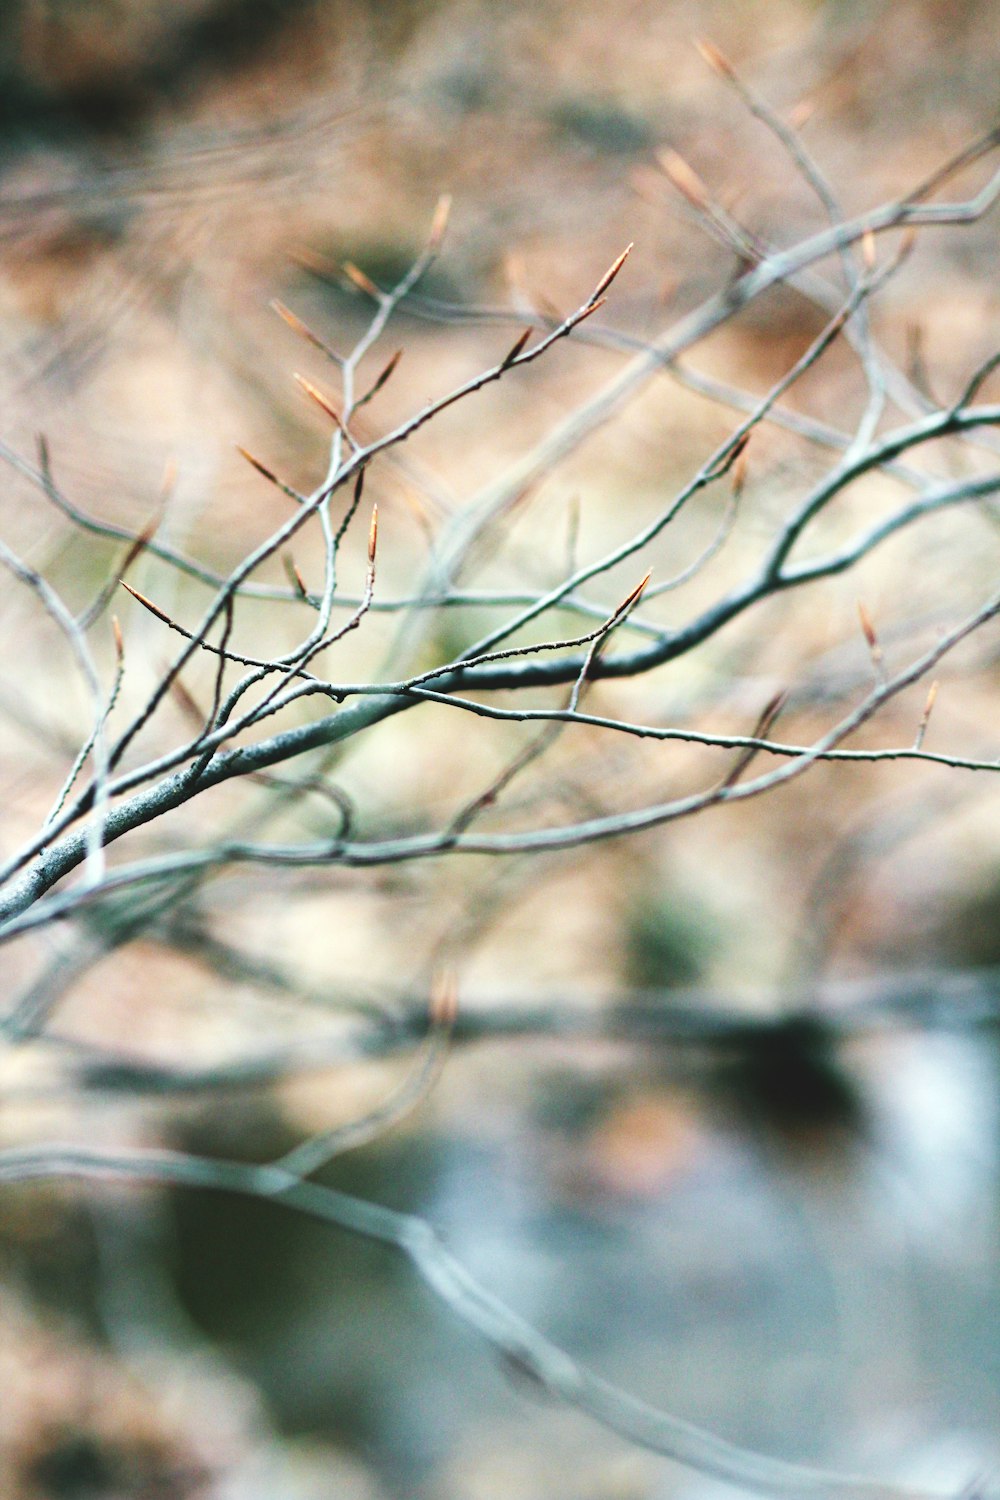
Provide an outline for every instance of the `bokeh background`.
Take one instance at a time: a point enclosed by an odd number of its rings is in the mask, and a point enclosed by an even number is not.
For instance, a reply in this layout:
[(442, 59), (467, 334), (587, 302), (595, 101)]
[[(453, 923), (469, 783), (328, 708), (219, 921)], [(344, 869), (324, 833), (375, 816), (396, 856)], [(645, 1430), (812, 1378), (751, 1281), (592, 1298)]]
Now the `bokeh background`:
[[(407, 1124), (329, 1168), (325, 1180), (431, 1218), (472, 1271), (588, 1365), (661, 1406), (773, 1455), (958, 1491), (988, 1482), (1000, 1455), (997, 974), (1000, 957), (999, 795), (990, 775), (897, 764), (819, 767), (775, 797), (562, 858), (236, 877), (209, 882), (157, 911), (109, 913), (62, 950), (46, 1036), (0, 1054), (0, 1132), (6, 1145), (57, 1139), (176, 1145), (257, 1159), (372, 1106), (405, 1071), (432, 973), (445, 964), (458, 974), (463, 1019), (444, 1075)], [(726, 281), (734, 267), (655, 164), (672, 147), (758, 235), (789, 243), (823, 216), (773, 140), (705, 64), (693, 41), (707, 36), (803, 135), (850, 214), (899, 194), (995, 122), (999, 31), (993, 0), (592, 0), (367, 0), (6, 0), (0, 21), (0, 440), (30, 461), (43, 432), (57, 484), (86, 513), (141, 529), (223, 570), (286, 516), (285, 500), (245, 467), (237, 442), (305, 489), (323, 475), (329, 427), (290, 378), (298, 370), (334, 389), (333, 373), (269, 309), (277, 297), (344, 351), (363, 333), (371, 309), (342, 264), (390, 285), (418, 255), (442, 192), (454, 200), (444, 254), (366, 368), (404, 348), (398, 371), (358, 424), (370, 436), (501, 355), (520, 329), (518, 311), (574, 308), (627, 241), (637, 246), (605, 312), (605, 327), (644, 340)], [(262, 1205), (217, 1195), (47, 1186), (4, 1190), (0, 1215), (0, 1497), (224, 1496), (362, 1500), (648, 1500), (721, 1488), (587, 1426), (495, 1360), (384, 1253)], [(969, 506), (897, 539), (854, 574), (774, 602), (671, 670), (592, 698), (596, 709), (745, 733), (775, 690), (791, 687), (798, 736), (814, 735), (870, 670), (856, 607), (861, 597), (897, 665), (996, 587), (996, 517)], [(572, 529), (589, 557), (647, 518), (733, 428), (734, 414), (661, 375), (529, 496), (480, 576), (485, 586), (538, 589), (557, 577)], [(621, 365), (622, 354), (579, 342), (435, 421), (369, 481), (380, 508), (380, 586), (399, 596), (420, 577), (430, 536)], [(997, 217), (924, 236), (873, 312), (879, 342), (931, 399), (947, 402), (997, 343)], [(7, 850), (38, 825), (78, 741), (87, 708), (33, 599), (4, 585), (0, 760)], [(364, 833), (434, 825), (489, 781), (522, 740), (421, 710), (384, 724), (328, 769), (357, 804)], [(657, 799), (726, 772), (724, 756), (618, 742), (581, 730), (519, 782), (491, 822), (577, 816)], [(788, 432), (755, 435), (739, 524), (716, 569), (658, 607), (669, 622), (726, 587), (823, 459)], [(10, 464), (3, 471), (3, 536), (83, 610), (120, 561), (122, 547), (79, 534)], [(823, 326), (815, 307), (780, 288), (694, 351), (691, 369), (760, 394)], [(996, 758), (996, 632), (978, 637), (945, 669), (928, 745)], [(846, 427), (864, 405), (856, 361), (839, 347), (792, 394), (797, 411)], [(232, 790), (178, 813), (169, 838), (194, 844), (261, 812), (261, 788)], [(124, 600), (128, 694), (148, 689), (172, 649), (160, 623)], [(680, 570), (712, 536), (727, 498), (695, 508), (641, 560), (662, 578)], [(129, 577), (179, 619), (197, 615), (200, 587), (144, 557)], [(377, 617), (350, 644), (348, 677), (377, 674), (401, 643), (392, 617)], [(286, 648), (302, 620), (263, 603), (241, 617), (244, 643)], [(52, 973), (51, 945), (4, 949), (9, 1002)], [(423, 630), (418, 649), (436, 661), (483, 622), (457, 611)], [(873, 745), (911, 741), (925, 687), (865, 731)], [(827, 536), (887, 503), (877, 480), (845, 499)], [(279, 812), (277, 830), (317, 833), (330, 812), (309, 799)], [(926, 460), (953, 475), (985, 460), (951, 448)], [(365, 572), (362, 536), (343, 564), (354, 590)], [(303, 541), (294, 561), (314, 582), (321, 553)], [(625, 571), (608, 582), (609, 607), (638, 580)], [(165, 744), (185, 721), (178, 701), (165, 708)], [(185, 677), (195, 702), (211, 694), (211, 675)]]

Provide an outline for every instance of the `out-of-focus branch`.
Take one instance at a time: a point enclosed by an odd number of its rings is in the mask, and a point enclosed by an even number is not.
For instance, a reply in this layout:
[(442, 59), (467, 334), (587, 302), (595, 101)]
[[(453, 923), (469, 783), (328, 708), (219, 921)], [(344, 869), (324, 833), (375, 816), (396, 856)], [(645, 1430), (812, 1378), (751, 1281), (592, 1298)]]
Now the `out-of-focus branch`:
[(0, 1152), (0, 1183), (61, 1179), (138, 1182), (240, 1194), (281, 1205), (403, 1254), (417, 1275), (450, 1312), (478, 1334), (498, 1354), (548, 1394), (577, 1409), (632, 1442), (700, 1472), (765, 1496), (799, 1500), (945, 1500), (946, 1496), (853, 1475), (843, 1475), (767, 1457), (739, 1447), (639, 1399), (588, 1370), (478, 1282), (450, 1252), (428, 1222), (308, 1181), (278, 1163), (256, 1165), (161, 1151), (106, 1151), (54, 1144), (43, 1148)]
[[(68, 1086), (97, 1095), (165, 1098), (256, 1091), (348, 1063), (399, 1057), (427, 1038), (390, 1105), (426, 1093), (426, 1058), (433, 1053), (435, 1071), (445, 1050), (501, 1045), (509, 1041), (617, 1042), (623, 1047), (658, 1048), (658, 1061), (709, 1057), (781, 1035), (785, 1027), (805, 1021), (835, 1043), (864, 1035), (902, 1031), (966, 1032), (1000, 1027), (1000, 975), (994, 970), (906, 970), (849, 982), (824, 979), (793, 984), (753, 1002), (720, 990), (678, 989), (615, 993), (582, 1004), (578, 996), (560, 992), (531, 998), (500, 995), (480, 996), (462, 1006), (450, 1028), (428, 1027), (428, 999), (419, 995), (398, 997), (387, 1012), (373, 1015), (368, 1008), (319, 1020), (329, 1008), (328, 998), (311, 995), (305, 982), (247, 956), (246, 971), (262, 989), (274, 988), (318, 1017), (307, 1041), (249, 1049), (213, 1064), (187, 1067), (142, 1057), (137, 1052), (85, 1043), (51, 1030), (34, 1039), (53, 1065), (51, 1075), (10, 1085), (9, 1100), (63, 1097)], [(354, 1145), (354, 1123), (341, 1138)]]

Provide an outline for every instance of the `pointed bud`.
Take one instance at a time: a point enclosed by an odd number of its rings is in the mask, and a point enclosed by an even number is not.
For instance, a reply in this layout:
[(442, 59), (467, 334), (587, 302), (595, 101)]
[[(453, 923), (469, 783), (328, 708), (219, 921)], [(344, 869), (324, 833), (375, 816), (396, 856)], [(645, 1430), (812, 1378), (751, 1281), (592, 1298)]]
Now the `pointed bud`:
[(290, 554), (285, 554), (282, 560), (288, 577), (294, 588), (302, 599), (308, 600), (308, 591), (301, 571)]
[[(788, 691), (784, 689), (773, 696), (765, 706), (754, 727), (749, 738), (755, 742), (766, 738), (771, 728), (788, 701)], [(752, 763), (758, 754), (758, 745), (752, 744), (743, 749), (738, 755), (731, 769), (719, 784), (718, 791), (723, 792), (735, 786)]]
[(111, 621), (112, 629), (117, 658), (120, 664), (124, 654), (124, 644), (122, 631), (119, 619), (114, 614)]
[(172, 626), (173, 622), (168, 614), (161, 609), (147, 597), (131, 586), (123, 579), (119, 579), (120, 585), (145, 608), (164, 623)]
[(437, 203), (428, 240), (428, 248), (432, 251), (436, 251), (440, 246), (446, 231), (450, 215), (452, 203), (452, 197), (450, 193), (443, 193)]
[(921, 749), (938, 693), (939, 682), (935, 679), (930, 686), (924, 708), (918, 728), (914, 743), (914, 749)]
[(196, 723), (203, 725), (205, 721), (205, 714), (193, 695), (187, 687), (179, 674), (175, 674), (170, 680), (170, 692), (188, 718)]
[(611, 620), (618, 620), (638, 602), (650, 581), (652, 570), (650, 570), (639, 583), (616, 608), (611, 616)]
[(360, 290), (376, 300), (381, 300), (382, 294), (374, 282), (359, 268), (353, 262), (345, 261), (342, 266), (342, 270), (347, 279)]
[(881, 683), (884, 679), (883, 658), (883, 653), (877, 638), (876, 632), (870, 616), (864, 604), (859, 600), (858, 605), (858, 614), (863, 634), (868, 645), (869, 651), (877, 682)]
[(502, 361), (500, 368), (505, 369), (511, 366), (520, 356), (532, 334), (533, 329), (529, 328), (522, 332)]
[(340, 363), (340, 359), (324, 340), (319, 337), (316, 333), (285, 305), (277, 299), (273, 299), (269, 306), (286, 324), (293, 332), (332, 359)]
[(759, 718), (751, 736), (754, 740), (765, 738), (776, 720), (788, 701), (789, 693), (787, 689), (782, 689), (772, 697), (766, 705)]
[(789, 124), (794, 131), (800, 131), (816, 111), (817, 106), (816, 100), (812, 98), (804, 98), (795, 105), (788, 116)]
[(732, 492), (735, 499), (739, 499), (745, 487), (748, 469), (748, 451), (750, 434), (748, 432), (731, 469), (732, 481)]
[(307, 246), (301, 246), (291, 252), (290, 257), (297, 265), (317, 276), (329, 280), (335, 279), (338, 274), (338, 268), (336, 264), (314, 250)]
[(176, 461), (173, 457), (169, 457), (165, 463), (159, 489), (159, 502), (164, 505), (170, 497), (176, 485), (178, 474), (178, 467)]
[(918, 226), (912, 225), (906, 229), (901, 237), (896, 259), (898, 265), (910, 256), (916, 245), (918, 237)]
[(292, 331), (302, 337), (309, 339), (311, 335), (307, 325), (282, 302), (275, 298), (270, 301), (269, 308), (280, 317)]
[(374, 565), (376, 553), (378, 533), (378, 507), (376, 503), (373, 507), (368, 538), (368, 557), (370, 565)]
[(343, 432), (343, 425), (340, 415), (330, 399), (317, 386), (300, 374), (294, 373), (293, 378), (303, 390), (334, 422)]
[(280, 482), (274, 473), (242, 446), (237, 444), (236, 449), (252, 467), (264, 477), (272, 483), (280, 486)]
[(119, 576), (123, 577), (136, 559), (146, 548), (157, 530), (158, 522), (154, 517), (148, 521), (134, 537), (128, 548), (120, 566), (120, 572)]
[(602, 295), (616, 278), (629, 255), (634, 247), (634, 242), (630, 242), (626, 248), (615, 260), (598, 283), (589, 299), (591, 303), (595, 303)]
[(700, 54), (709, 67), (719, 75), (729, 80), (735, 80), (735, 70), (722, 53), (709, 39), (696, 39), (695, 45)]
[(703, 211), (709, 206), (709, 194), (703, 182), (690, 165), (674, 150), (668, 149), (658, 153), (657, 158), (665, 174), (673, 185), (694, 208)]
[(358, 408), (370, 401), (386, 384), (393, 374), (398, 365), (404, 351), (400, 348), (393, 355), (377, 377), (368, 391), (356, 404)]
[(858, 601), (857, 608), (861, 628), (870, 650), (875, 651), (878, 646), (877, 636), (869, 613), (863, 602)]
[(434, 976), (429, 1001), (429, 1019), (433, 1026), (450, 1030), (453, 1026), (457, 1017), (458, 1007), (458, 992), (457, 981), (453, 971), (446, 970)]

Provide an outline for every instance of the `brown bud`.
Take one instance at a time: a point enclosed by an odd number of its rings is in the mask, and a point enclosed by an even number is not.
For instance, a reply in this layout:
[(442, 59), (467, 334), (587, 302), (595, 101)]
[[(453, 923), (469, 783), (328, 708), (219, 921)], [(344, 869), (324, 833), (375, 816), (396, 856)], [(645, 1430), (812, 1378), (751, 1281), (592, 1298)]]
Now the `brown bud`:
[(860, 625), (870, 650), (874, 651), (878, 649), (878, 643), (876, 633), (869, 613), (863, 602), (858, 601), (857, 607)]
[(531, 336), (533, 330), (528, 328), (521, 333), (501, 363), (501, 368), (505, 369), (512, 365), (521, 354)]
[(264, 477), (276, 485), (280, 484), (275, 474), (241, 445), (237, 444), (236, 447), (238, 452)]
[(630, 242), (623, 252), (618, 256), (600, 280), (591, 295), (590, 302), (595, 303), (602, 295), (616, 278), (634, 246), (634, 242)]
[(748, 469), (748, 450), (750, 433), (748, 433), (732, 467), (732, 491), (735, 498), (739, 499), (745, 487)]
[(342, 270), (344, 274), (358, 289), (377, 300), (381, 300), (382, 294), (374, 282), (359, 268), (353, 262), (347, 261), (342, 264)]
[(440, 196), (437, 203), (428, 240), (428, 248), (434, 252), (438, 249), (442, 241), (448, 225), (452, 203), (451, 193), (445, 193)]
[(434, 976), (432, 983), (429, 1004), (429, 1018), (433, 1026), (449, 1029), (455, 1024), (458, 1008), (458, 995), (457, 982), (453, 971), (446, 970)]
[(910, 256), (916, 245), (918, 237), (918, 227), (912, 224), (903, 232), (897, 253), (897, 263), (900, 263)]
[(308, 599), (308, 591), (301, 571), (290, 554), (284, 554), (283, 561), (289, 579), (301, 598)]
[(695, 40), (695, 46), (706, 63), (719, 75), (729, 80), (735, 79), (735, 71), (724, 55), (710, 40), (704, 38)]
[(119, 584), (144, 607), (157, 618), (167, 625), (173, 624), (170, 616), (161, 609), (147, 597), (131, 586), (123, 579), (119, 579)]
[(403, 353), (403, 349), (398, 349), (392, 356), (379, 374), (366, 394), (358, 405), (364, 404), (373, 398), (386, 384), (393, 374), (399, 363)]
[(161, 504), (165, 503), (172, 493), (177, 482), (178, 468), (176, 461), (173, 457), (168, 457), (165, 463), (159, 490), (159, 499)]
[(617, 620), (635, 605), (641, 597), (649, 583), (652, 570), (650, 570), (638, 584), (615, 609), (611, 618)]
[(815, 112), (817, 107), (816, 99), (810, 98), (804, 98), (795, 105), (788, 116), (789, 124), (794, 131), (800, 131)]
[(675, 150), (667, 149), (657, 154), (657, 158), (665, 174), (673, 185), (692, 206), (699, 210), (705, 210), (709, 203), (709, 194), (703, 182), (690, 165)]
[(335, 423), (343, 431), (343, 425), (340, 415), (330, 399), (317, 387), (310, 381), (296, 372), (293, 377), (304, 391)]

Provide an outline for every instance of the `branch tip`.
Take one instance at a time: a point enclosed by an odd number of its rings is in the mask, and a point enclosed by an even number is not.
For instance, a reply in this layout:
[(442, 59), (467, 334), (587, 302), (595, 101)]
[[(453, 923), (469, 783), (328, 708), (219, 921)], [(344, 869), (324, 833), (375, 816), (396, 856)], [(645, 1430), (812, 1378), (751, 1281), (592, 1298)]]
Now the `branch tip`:
[(283, 561), (287, 575), (295, 590), (303, 600), (308, 600), (309, 594), (302, 574), (291, 554), (284, 554)]
[(428, 249), (434, 253), (438, 250), (446, 232), (452, 205), (452, 195), (448, 193), (443, 193), (438, 200), (435, 210), (428, 240)]
[(340, 414), (326, 395), (307, 378), (298, 373), (293, 373), (293, 378), (302, 389), (334, 422), (341, 431), (346, 433)]
[(269, 301), (269, 309), (278, 315), (293, 331), (305, 334), (305, 325), (280, 299), (274, 298)]
[(638, 602), (649, 583), (652, 575), (652, 569), (650, 569), (639, 583), (617, 607), (612, 616), (612, 620), (617, 621)]
[(120, 665), (123, 658), (124, 652), (124, 643), (122, 629), (117, 615), (113, 615), (111, 621), (113, 635), (117, 659)]
[[(752, 742), (764, 740), (787, 703), (790, 692), (786, 689), (781, 689), (767, 703), (759, 716), (749, 737)], [(758, 743), (751, 743), (738, 755), (732, 767), (716, 789), (721, 793), (733, 788), (739, 781), (758, 754), (760, 747)]]
[(630, 242), (623, 252), (618, 256), (599, 281), (592, 294), (588, 305), (595, 304), (599, 298), (603, 300), (602, 295), (616, 278), (634, 247), (634, 242)]
[(319, 345), (321, 341), (304, 322), (283, 303), (278, 299), (272, 299), (269, 304), (270, 309), (280, 317), (291, 330), (311, 343)]
[(748, 452), (750, 433), (745, 433), (731, 468), (731, 476), (732, 492), (735, 499), (739, 499), (745, 487), (747, 477), (749, 457)]
[(153, 538), (158, 528), (158, 521), (155, 517), (149, 519), (135, 536), (129, 546), (120, 565), (119, 578), (123, 578), (126, 573), (139, 556), (144, 552)]
[(802, 129), (816, 111), (817, 105), (815, 98), (806, 97), (793, 107), (788, 116), (788, 122), (791, 129), (796, 132)]
[(716, 480), (722, 477), (738, 466), (750, 442), (751, 432), (745, 431), (737, 437), (712, 469), (707, 472), (705, 476), (707, 480)]
[(338, 268), (335, 263), (308, 246), (301, 246), (290, 252), (290, 258), (294, 264), (317, 276), (330, 280), (337, 276)]
[(381, 301), (383, 295), (375, 283), (358, 267), (352, 261), (344, 261), (341, 268), (344, 275), (356, 288), (376, 300)]
[(871, 617), (863, 602), (859, 600), (857, 605), (860, 624), (867, 644), (876, 679), (881, 683), (884, 678), (884, 658)]
[(763, 738), (769, 731), (787, 703), (790, 695), (788, 688), (780, 689), (769, 701), (761, 714), (753, 733), (753, 738)]
[(170, 692), (186, 717), (191, 721), (200, 726), (204, 725), (206, 715), (194, 696), (178, 673), (172, 679), (170, 683)]
[(370, 565), (374, 565), (377, 547), (378, 531), (378, 506), (377, 503), (373, 505), (368, 540), (368, 557)]
[(458, 1010), (458, 987), (454, 971), (447, 969), (435, 975), (432, 981), (429, 998), (428, 1009), (429, 1020), (432, 1026), (449, 1030), (454, 1026)]
[(533, 330), (529, 327), (521, 333), (500, 364), (502, 369), (507, 369), (515, 362), (522, 352), (531, 336)]
[[(174, 457), (170, 455), (165, 462), (158, 493), (158, 498), (161, 506), (167, 503), (175, 487), (178, 476), (178, 464)], [(155, 530), (155, 523), (152, 529)]]
[(874, 651), (878, 649), (877, 637), (871, 617), (864, 603), (860, 599), (857, 603), (858, 615), (862, 631), (870, 650)]
[(134, 588), (121, 577), (118, 582), (132, 597), (157, 618), (167, 625), (174, 625), (170, 616), (146, 596)]
[(680, 154), (669, 147), (657, 153), (657, 161), (672, 184), (689, 203), (693, 207), (704, 212), (708, 207), (710, 201), (708, 191), (701, 178)]
[(695, 47), (708, 66), (720, 76), (730, 81), (735, 80), (736, 75), (734, 69), (725, 56), (715, 44), (706, 38), (695, 38)]
[(365, 395), (356, 404), (357, 408), (366, 404), (381, 391), (393, 374), (403, 356), (403, 349), (399, 348), (391, 357), (379, 374)]
[(281, 488), (281, 483), (273, 472), (240, 444), (236, 444), (236, 449), (252, 467), (270, 482)]
[(897, 266), (903, 263), (913, 251), (916, 245), (919, 231), (917, 226), (912, 225), (906, 229), (901, 237), (896, 259)]
[(929, 722), (937, 697), (939, 689), (939, 680), (935, 679), (930, 686), (915, 738), (913, 748), (917, 750), (921, 749), (927, 730)]

